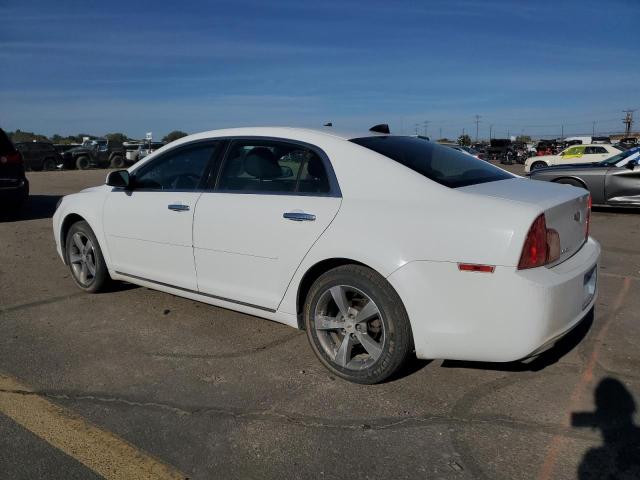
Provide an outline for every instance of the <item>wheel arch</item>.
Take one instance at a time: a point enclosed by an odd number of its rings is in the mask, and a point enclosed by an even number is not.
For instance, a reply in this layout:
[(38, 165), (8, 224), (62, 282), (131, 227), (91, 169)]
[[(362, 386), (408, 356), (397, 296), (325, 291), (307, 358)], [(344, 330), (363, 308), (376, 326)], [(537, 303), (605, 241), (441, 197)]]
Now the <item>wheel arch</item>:
[(302, 313), (306, 298), (314, 282), (322, 275), (328, 271), (340, 266), (349, 265), (358, 265), (366, 267), (376, 271), (376, 269), (364, 263), (353, 259), (340, 257), (335, 257), (322, 260), (309, 267), (302, 277), (298, 285), (296, 300), (296, 310), (298, 327), (301, 331), (305, 329)]
[(61, 224), (60, 231), (60, 243), (62, 251), (65, 264), (69, 263), (68, 262), (66, 256), (66, 238), (70, 228), (74, 224), (80, 221), (84, 221), (90, 223), (84, 217), (76, 213), (70, 213), (66, 215)]
[(579, 183), (584, 189), (588, 190), (588, 188), (586, 184), (582, 179), (578, 177), (568, 176), (561, 176), (563, 177), (559, 177), (552, 180), (553, 183), (559, 183), (563, 180), (570, 180)]

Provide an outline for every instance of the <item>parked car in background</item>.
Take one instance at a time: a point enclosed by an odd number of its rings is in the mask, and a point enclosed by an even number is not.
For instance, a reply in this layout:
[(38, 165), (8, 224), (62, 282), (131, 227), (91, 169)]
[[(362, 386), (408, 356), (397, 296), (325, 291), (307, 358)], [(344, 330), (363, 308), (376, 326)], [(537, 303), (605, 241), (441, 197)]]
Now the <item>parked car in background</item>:
[(454, 149), (467, 154), (474, 157), (475, 158), (480, 160), (484, 160), (484, 155), (473, 148), (472, 147), (455, 144), (441, 144), (443, 145)]
[(112, 141), (105, 139), (93, 139), (85, 142), (80, 146), (69, 150), (63, 153), (63, 164), (65, 169), (72, 169), (76, 168), (81, 170), (93, 167), (104, 168), (121, 168), (125, 166), (125, 151), (122, 143)]
[(495, 138), (490, 140), (490, 145), (488, 149), (487, 156), (489, 160), (498, 161), (502, 161), (506, 159), (508, 150), (510, 150), (512, 141), (509, 139), (499, 139)]
[(29, 183), (26, 177), (22, 155), (15, 147), (4, 131), (0, 128), (0, 209), (9, 211), (18, 209), (27, 200), (29, 193)]
[(557, 155), (548, 155), (532, 157), (525, 162), (525, 171), (529, 172), (538, 168), (556, 165), (579, 163), (592, 163), (604, 160), (620, 153), (620, 150), (611, 145), (603, 144), (597, 144), (595, 145), (574, 145), (569, 147), (562, 151)]
[(112, 280), (121, 280), (305, 329), (312, 351), (333, 374), (354, 382), (370, 384), (383, 381), (399, 369), (412, 352), (424, 359), (440, 358), (508, 362), (539, 354), (579, 324), (595, 304), (600, 247), (589, 235), (590, 204), (585, 190), (524, 179), (450, 148), (417, 138), (381, 134), (379, 125), (374, 132), (346, 132), (277, 127), (225, 129), (187, 136), (152, 154), (129, 169), (110, 172), (106, 184), (64, 197), (52, 219), (57, 250), (78, 287), (88, 292), (101, 291)]
[(126, 162), (129, 164), (133, 164), (145, 157), (149, 154), (165, 145), (163, 142), (155, 142), (147, 143), (147, 142), (135, 144), (131, 142), (125, 145), (126, 153)]
[(536, 169), (527, 176), (532, 179), (570, 185), (589, 190), (594, 205), (602, 205), (632, 207), (640, 207), (640, 147), (636, 147), (597, 163), (565, 165)]
[(62, 157), (55, 148), (53, 144), (49, 142), (34, 141), (36, 142), (21, 142), (15, 144), (16, 149), (20, 152), (23, 158), (25, 169), (38, 171), (43, 170), (55, 170), (62, 162)]
[(69, 144), (53, 144), (53, 145), (57, 152), (61, 155), (65, 152), (74, 148), (81, 146), (81, 144), (76, 143), (73, 143)]

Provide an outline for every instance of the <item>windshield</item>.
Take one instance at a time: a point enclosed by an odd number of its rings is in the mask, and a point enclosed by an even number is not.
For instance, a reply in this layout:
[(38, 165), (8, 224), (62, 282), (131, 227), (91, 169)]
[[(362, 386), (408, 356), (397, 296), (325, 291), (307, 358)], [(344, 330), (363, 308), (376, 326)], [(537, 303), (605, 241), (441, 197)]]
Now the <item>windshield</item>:
[(507, 179), (516, 178), (507, 172), (474, 157), (445, 146), (411, 137), (393, 136), (374, 136), (352, 139), (352, 142), (367, 148), (398, 162), (432, 180), (447, 187), (454, 188)]
[(636, 147), (620, 153), (600, 162), (599, 164), (605, 166), (611, 166), (616, 164), (621, 161), (631, 156), (640, 152), (640, 147)]

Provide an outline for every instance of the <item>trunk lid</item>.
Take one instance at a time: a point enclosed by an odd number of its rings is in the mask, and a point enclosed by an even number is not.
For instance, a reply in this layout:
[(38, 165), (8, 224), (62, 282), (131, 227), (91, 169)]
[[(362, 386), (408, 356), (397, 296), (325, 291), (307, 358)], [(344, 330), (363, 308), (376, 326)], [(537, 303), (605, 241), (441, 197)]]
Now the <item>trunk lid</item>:
[(539, 207), (540, 212), (545, 214), (547, 228), (556, 230), (560, 236), (561, 252), (560, 258), (548, 266), (553, 266), (569, 258), (579, 250), (586, 240), (586, 233), (588, 217), (588, 202), (589, 192), (581, 188), (565, 185), (518, 178), (474, 185), (457, 189), (462, 192), (504, 199), (508, 201), (522, 203)]

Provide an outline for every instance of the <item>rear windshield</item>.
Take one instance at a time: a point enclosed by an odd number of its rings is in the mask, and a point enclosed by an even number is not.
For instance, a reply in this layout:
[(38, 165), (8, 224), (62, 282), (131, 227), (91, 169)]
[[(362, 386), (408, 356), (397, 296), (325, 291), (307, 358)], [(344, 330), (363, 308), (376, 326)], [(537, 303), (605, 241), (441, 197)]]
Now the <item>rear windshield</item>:
[(513, 178), (514, 176), (488, 163), (456, 150), (430, 142), (410, 137), (394, 136), (374, 136), (352, 139), (351, 141), (394, 160), (436, 182), (447, 187), (454, 188)]

